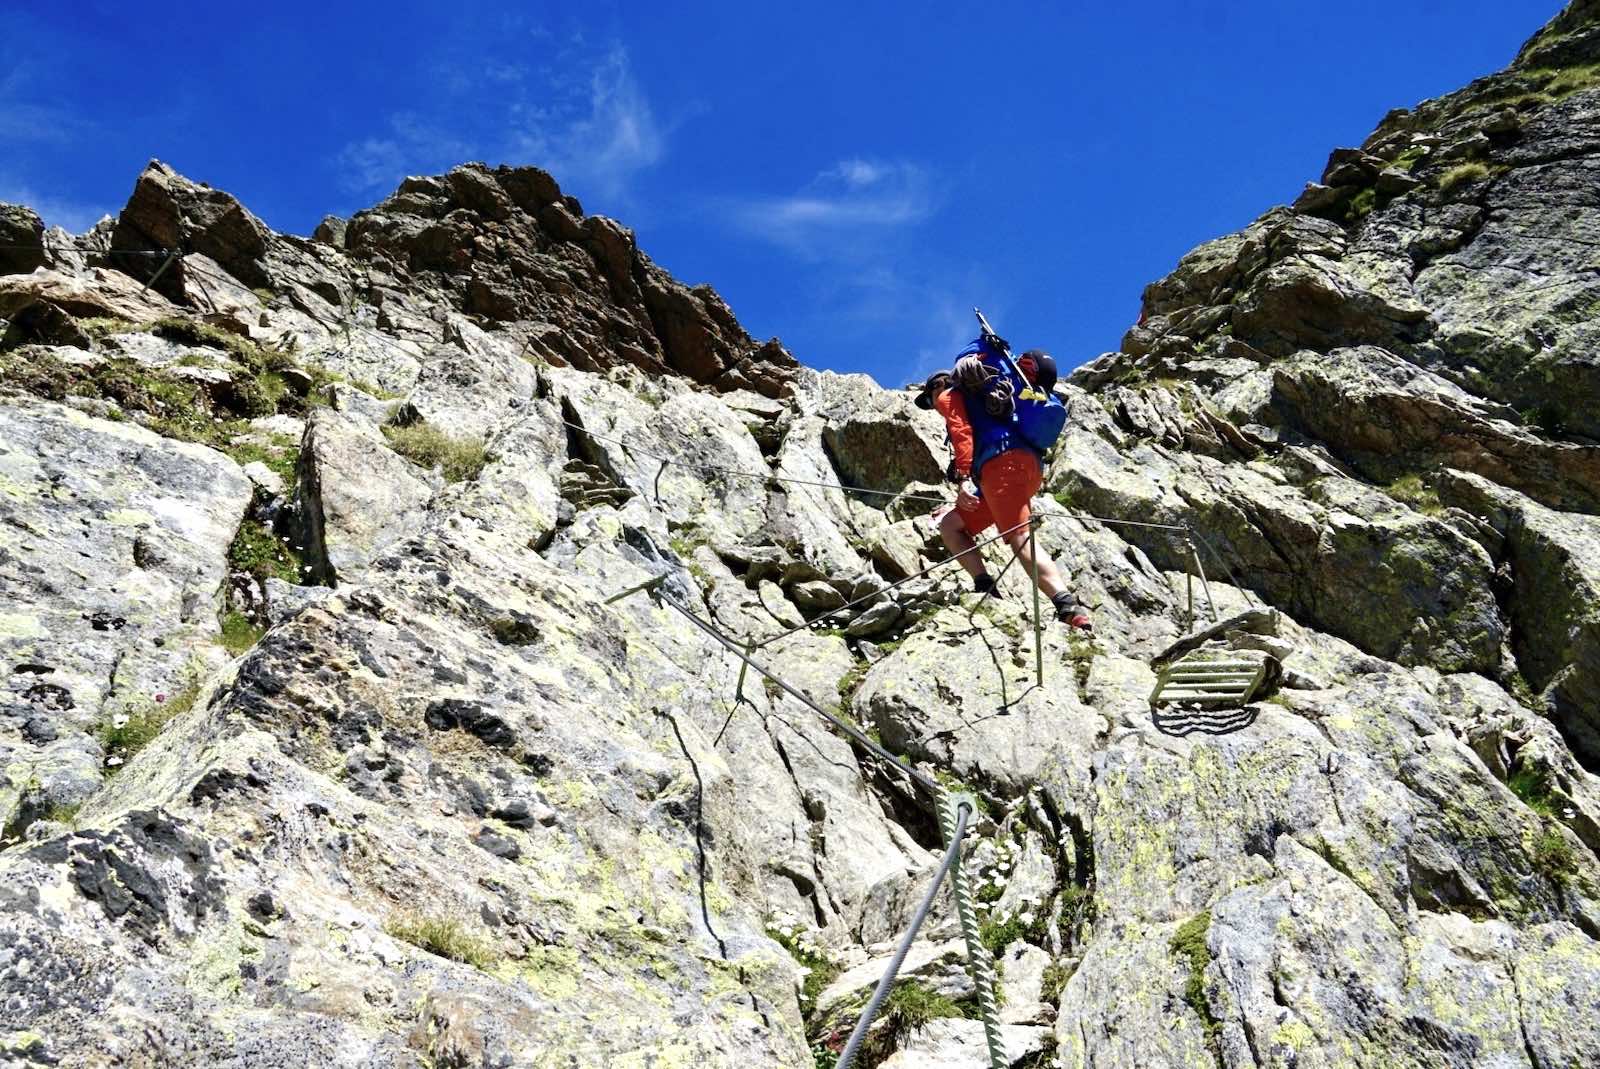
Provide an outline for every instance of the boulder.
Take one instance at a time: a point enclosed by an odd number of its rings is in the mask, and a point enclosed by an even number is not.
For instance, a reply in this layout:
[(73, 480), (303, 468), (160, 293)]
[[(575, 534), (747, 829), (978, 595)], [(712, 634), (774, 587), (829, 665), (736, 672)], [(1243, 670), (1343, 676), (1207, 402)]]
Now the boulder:
[[(172, 250), (205, 254), (246, 287), (267, 286), (271, 281), (265, 262), (271, 231), (229, 194), (190, 181), (160, 161), (152, 160), (140, 175), (130, 199), (118, 217), (110, 246), (114, 251), (133, 252)], [(174, 300), (183, 301), (187, 293), (184, 264), (175, 261), (153, 284), (155, 289)], [(142, 281), (153, 278), (163, 262), (157, 257), (122, 256), (118, 265)]]
[(44, 246), (45, 227), (37, 213), (23, 205), (0, 203), (0, 275), (29, 273), (47, 262)]
[(131, 322), (143, 322), (175, 315), (179, 310), (157, 293), (142, 289), (138, 282), (119, 271), (94, 268), (83, 274), (69, 274), (54, 270), (37, 270), (30, 274), (0, 276), (0, 316), (9, 316), (19, 309), (41, 301), (52, 304), (73, 317), (101, 317), (122, 319)]
[(1503, 541), (1498, 557), (1510, 568), (1509, 608), (1514, 628), (1513, 650), (1526, 681), (1549, 702), (1551, 713), (1575, 752), (1592, 764), (1600, 761), (1600, 517), (1558, 513), (1478, 476), (1451, 470), (1441, 482), (1441, 497), (1483, 518)]
[(306, 557), (313, 578), (327, 586), (356, 580), (389, 545), (417, 531), (433, 493), (416, 468), (390, 450), (380, 432), (368, 422), (328, 409), (316, 409), (308, 422), (301, 448), (299, 476), (301, 506), (304, 512)]
[(312, 233), (312, 239), (339, 248), (344, 248), (348, 222), (345, 218), (332, 214), (324, 216)]

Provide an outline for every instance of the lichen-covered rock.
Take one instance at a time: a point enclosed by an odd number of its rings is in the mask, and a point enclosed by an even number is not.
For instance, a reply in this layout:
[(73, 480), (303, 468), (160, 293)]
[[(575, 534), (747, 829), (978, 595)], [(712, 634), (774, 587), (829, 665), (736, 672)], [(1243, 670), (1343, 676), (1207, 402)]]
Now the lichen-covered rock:
[[(49, 341), (0, 353), (0, 984), (0, 1061), (228, 1066), (811, 1066), (839, 1048), (943, 856), (931, 779), (978, 796), (965, 855), (983, 950), (1004, 965), (1004, 1035), (1012, 1066), (1560, 1067), (1600, 1061), (1600, 779), (1595, 776), (1593, 281), (1587, 266), (1600, 133), (1593, 3), (1581, 2), (1530, 43), (1512, 70), (1385, 120), (1361, 148), (1340, 149), (1302, 200), (1197, 250), (1146, 292), (1143, 322), (1066, 387), (1074, 417), (1037, 503), (1038, 539), (1095, 621), (1092, 638), (1033, 617), (1031, 589), (1003, 546), (985, 549), (1001, 598), (976, 600), (927, 521), (947, 493), (939, 421), (866, 378), (800, 370), (775, 341), (757, 347), (711, 290), (671, 281), (614, 221), (589, 216), (542, 171), (472, 165), (407, 181), (385, 203), (309, 240), (273, 233), (231, 198), (152, 165), (124, 213), (33, 274), (0, 277), (3, 308), (47, 307)], [(987, 1064), (959, 927), (947, 892), (937, 896), (876, 1040), (885, 1066)], [(1163, 658), (1200, 645), (1283, 671), (1250, 705), (1150, 705)], [(180, 248), (162, 297), (139, 292), (156, 265), (111, 251)], [(225, 420), (225, 392), (255, 389), (261, 417)], [(317, 588), (295, 586), (288, 551), (302, 541)], [(203, 290), (206, 323), (137, 325), (190, 314)], [(217, 423), (171, 404), (221, 406)]]
[(300, 455), (300, 495), (305, 514), (306, 546), (313, 577), (326, 585), (357, 579), (380, 552), (415, 529), (433, 492), (417, 468), (389, 449), (380, 431), (369, 423), (328, 409), (319, 409), (308, 423)]

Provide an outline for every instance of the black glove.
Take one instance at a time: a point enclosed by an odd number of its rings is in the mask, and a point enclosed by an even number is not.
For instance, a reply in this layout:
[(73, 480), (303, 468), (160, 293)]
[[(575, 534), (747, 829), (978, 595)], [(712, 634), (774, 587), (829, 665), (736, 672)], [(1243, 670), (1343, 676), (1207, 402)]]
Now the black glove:
[(983, 336), (983, 341), (997, 354), (1003, 352), (1009, 353), (1010, 349), (1009, 345), (1006, 341), (995, 334), (991, 333)]

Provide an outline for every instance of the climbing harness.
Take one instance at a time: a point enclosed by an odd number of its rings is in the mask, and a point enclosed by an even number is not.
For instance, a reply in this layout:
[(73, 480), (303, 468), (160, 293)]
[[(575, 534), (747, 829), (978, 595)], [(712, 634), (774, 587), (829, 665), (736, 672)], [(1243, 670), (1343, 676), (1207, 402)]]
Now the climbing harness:
[(847, 1069), (885, 996), (892, 987), (902, 961), (920, 929), (939, 887), (948, 875), (967, 952), (969, 975), (973, 981), (985, 1031), (990, 1069), (1005, 1069), (1008, 1065), (1001, 1042), (995, 991), (996, 977), (987, 949), (982, 945), (970, 883), (960, 864), (961, 846), (969, 817), (976, 812), (976, 800), (968, 794), (951, 794), (930, 777), (894, 755), (850, 723), (830, 713), (754, 659), (731, 638), (687, 608), (672, 592), (664, 588), (667, 572), (605, 599), (606, 605), (647, 590), (655, 602), (670, 607), (772, 683), (887, 764), (905, 774), (910, 781), (923, 788), (938, 807), (947, 851), (932, 884), (856, 1028), (838, 1066)]

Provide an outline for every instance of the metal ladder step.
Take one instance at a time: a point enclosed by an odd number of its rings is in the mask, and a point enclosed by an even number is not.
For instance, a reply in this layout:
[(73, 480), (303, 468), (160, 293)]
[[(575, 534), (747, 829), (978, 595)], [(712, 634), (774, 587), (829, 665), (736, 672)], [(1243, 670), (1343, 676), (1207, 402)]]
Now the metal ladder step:
[(1149, 699), (1152, 707), (1177, 702), (1244, 706), (1259, 686), (1266, 672), (1266, 663), (1234, 659), (1208, 658), (1198, 650), (1159, 670), (1156, 686)]

